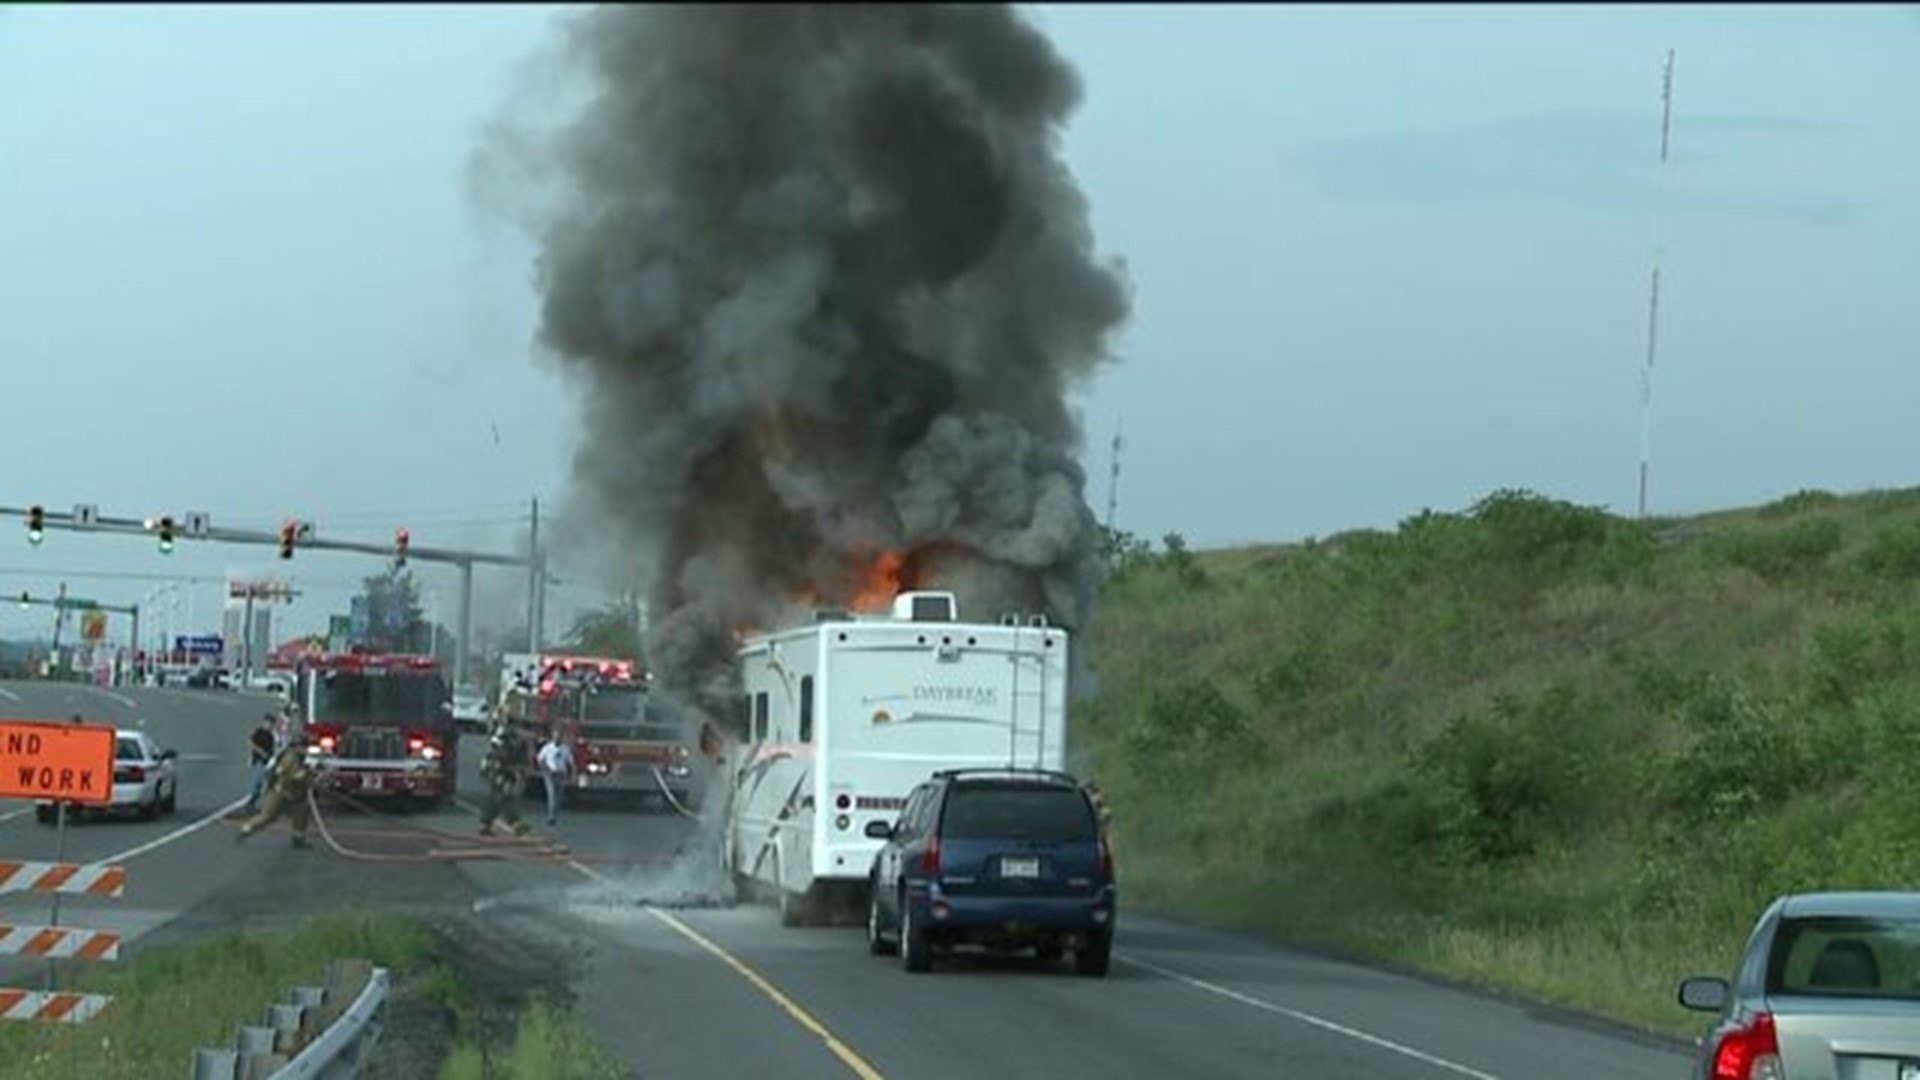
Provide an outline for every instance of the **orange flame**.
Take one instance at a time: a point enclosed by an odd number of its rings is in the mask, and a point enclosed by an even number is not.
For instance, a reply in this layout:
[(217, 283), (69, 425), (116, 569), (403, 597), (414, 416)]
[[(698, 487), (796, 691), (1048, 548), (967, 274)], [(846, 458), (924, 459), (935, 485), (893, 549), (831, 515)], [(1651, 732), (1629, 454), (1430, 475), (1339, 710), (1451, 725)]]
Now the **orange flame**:
[(907, 563), (906, 556), (897, 552), (880, 552), (862, 571), (857, 589), (848, 604), (850, 610), (858, 612), (871, 612), (885, 609), (902, 590), (905, 585), (902, 575)]

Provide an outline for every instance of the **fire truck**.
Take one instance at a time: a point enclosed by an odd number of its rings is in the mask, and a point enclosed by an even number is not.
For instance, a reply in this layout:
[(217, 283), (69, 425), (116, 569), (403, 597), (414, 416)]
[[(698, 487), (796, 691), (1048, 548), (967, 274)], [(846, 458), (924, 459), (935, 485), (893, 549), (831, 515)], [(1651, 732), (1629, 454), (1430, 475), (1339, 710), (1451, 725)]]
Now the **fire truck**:
[[(635, 672), (632, 660), (574, 655), (541, 655), (534, 678), (505, 692), (502, 716), (517, 728), (534, 756), (551, 731), (557, 730), (572, 747), (576, 768), (565, 793), (572, 801), (591, 795), (656, 796), (690, 809), (697, 804), (700, 793), (690, 761), (696, 740), (683, 714), (651, 692), (646, 676)], [(530, 762), (527, 777), (528, 795), (544, 792), (537, 760)]]
[(433, 657), (355, 652), (314, 654), (301, 660), (295, 700), (304, 706), (309, 757), (320, 775), (318, 789), (355, 798), (421, 802), (436, 806), (455, 795), (458, 741), (448, 683)]

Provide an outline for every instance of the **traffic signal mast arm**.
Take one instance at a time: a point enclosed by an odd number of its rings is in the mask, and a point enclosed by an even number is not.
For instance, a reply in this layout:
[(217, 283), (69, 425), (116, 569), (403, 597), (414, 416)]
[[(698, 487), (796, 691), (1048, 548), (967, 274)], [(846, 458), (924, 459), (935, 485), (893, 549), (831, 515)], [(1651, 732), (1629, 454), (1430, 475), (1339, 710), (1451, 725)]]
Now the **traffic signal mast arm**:
[[(98, 516), (89, 524), (77, 524), (72, 513), (43, 511), (44, 527), (86, 532), (146, 536), (154, 533), (145, 519)], [(529, 557), (416, 546), (409, 541), (405, 546), (406, 559), (464, 565), (529, 566)], [(265, 531), (210, 527), (197, 534), (178, 532), (178, 518), (174, 518), (176, 539), (276, 546), (281, 542), (281, 530)], [(348, 552), (388, 557), (395, 556), (395, 546), (391, 544), (329, 539), (309, 535), (296, 538), (295, 548), (322, 551)], [(30, 508), (0, 506), (0, 517), (30, 518)]]

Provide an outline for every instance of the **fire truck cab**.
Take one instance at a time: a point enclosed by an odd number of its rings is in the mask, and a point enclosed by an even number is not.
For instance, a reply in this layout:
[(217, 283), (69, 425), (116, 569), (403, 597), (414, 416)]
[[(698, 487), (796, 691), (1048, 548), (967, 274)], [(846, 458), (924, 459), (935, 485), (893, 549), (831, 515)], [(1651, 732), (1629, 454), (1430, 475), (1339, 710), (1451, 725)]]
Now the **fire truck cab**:
[(529, 795), (544, 789), (537, 763), (538, 748), (555, 728), (572, 747), (576, 768), (565, 789), (569, 800), (600, 794), (640, 797), (653, 795), (691, 809), (699, 795), (691, 762), (695, 738), (683, 715), (652, 693), (645, 674), (636, 674), (632, 660), (570, 655), (541, 655), (535, 677), (507, 691), (502, 712), (508, 722), (516, 725), (536, 759), (529, 764), (527, 783)]
[(296, 700), (304, 706), (309, 757), (320, 775), (318, 789), (362, 799), (417, 800), (436, 806), (456, 794), (458, 736), (448, 684), (433, 657), (355, 652), (309, 656), (300, 665)]

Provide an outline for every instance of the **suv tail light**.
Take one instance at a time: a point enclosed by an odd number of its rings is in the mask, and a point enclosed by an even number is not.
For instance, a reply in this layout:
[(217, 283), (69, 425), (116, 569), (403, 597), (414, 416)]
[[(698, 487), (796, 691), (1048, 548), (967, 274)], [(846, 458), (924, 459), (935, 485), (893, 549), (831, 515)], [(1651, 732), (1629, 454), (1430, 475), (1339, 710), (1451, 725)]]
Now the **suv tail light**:
[(1110, 842), (1104, 835), (1100, 841), (1103, 875), (1106, 881), (1111, 884), (1114, 880), (1114, 860)]
[(934, 834), (929, 837), (921, 859), (921, 870), (923, 875), (930, 878), (938, 876), (940, 869), (940, 843), (938, 835)]
[(1729, 1032), (1721, 1037), (1714, 1054), (1712, 1080), (1782, 1080), (1783, 1076), (1774, 1021), (1770, 1013), (1758, 1012), (1743, 1027)]
[(114, 782), (133, 783), (144, 782), (145, 776), (145, 769), (141, 766), (125, 766), (115, 771)]

